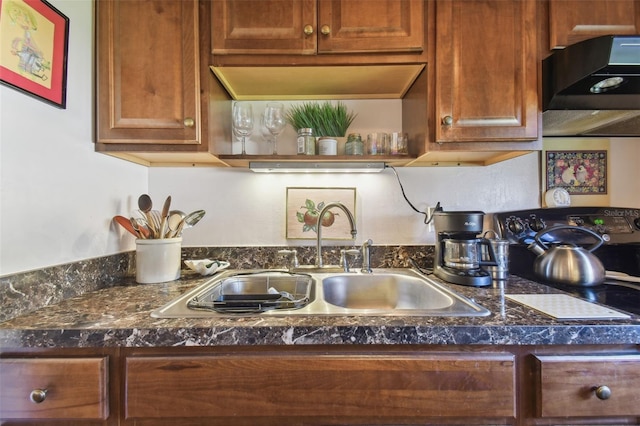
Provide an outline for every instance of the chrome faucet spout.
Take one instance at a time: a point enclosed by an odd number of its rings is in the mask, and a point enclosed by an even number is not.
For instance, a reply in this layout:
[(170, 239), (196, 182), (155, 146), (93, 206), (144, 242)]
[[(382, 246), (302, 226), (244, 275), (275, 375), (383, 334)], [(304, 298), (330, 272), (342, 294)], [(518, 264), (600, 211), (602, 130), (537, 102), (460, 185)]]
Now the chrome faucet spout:
[(354, 216), (344, 204), (337, 202), (333, 202), (325, 205), (320, 212), (317, 221), (316, 230), (317, 228), (317, 251), (316, 266), (320, 268), (324, 266), (322, 258), (322, 226), (321, 222), (324, 214), (332, 208), (339, 208), (344, 211), (350, 223), (351, 231), (352, 238), (355, 239), (357, 232)]

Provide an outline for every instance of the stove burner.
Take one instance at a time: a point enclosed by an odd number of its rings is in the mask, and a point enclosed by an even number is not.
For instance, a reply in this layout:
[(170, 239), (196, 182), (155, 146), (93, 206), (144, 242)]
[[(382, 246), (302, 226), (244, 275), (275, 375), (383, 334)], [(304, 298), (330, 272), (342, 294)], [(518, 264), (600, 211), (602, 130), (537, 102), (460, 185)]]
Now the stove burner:
[[(640, 285), (621, 281), (606, 280), (604, 284), (592, 287), (581, 287), (544, 282), (533, 275), (533, 264), (537, 256), (526, 248), (538, 232), (556, 225), (568, 225), (587, 228), (601, 235), (606, 242), (592, 253), (603, 263), (606, 270), (622, 272), (636, 277), (640, 276), (640, 209), (608, 207), (565, 207), (524, 210), (498, 213), (494, 214), (494, 221), (497, 231), (501, 237), (510, 241), (510, 273), (545, 284), (581, 298), (640, 316)], [(587, 247), (593, 241), (585, 238), (578, 232), (570, 230), (565, 232), (551, 233), (545, 236), (550, 244), (560, 241)]]

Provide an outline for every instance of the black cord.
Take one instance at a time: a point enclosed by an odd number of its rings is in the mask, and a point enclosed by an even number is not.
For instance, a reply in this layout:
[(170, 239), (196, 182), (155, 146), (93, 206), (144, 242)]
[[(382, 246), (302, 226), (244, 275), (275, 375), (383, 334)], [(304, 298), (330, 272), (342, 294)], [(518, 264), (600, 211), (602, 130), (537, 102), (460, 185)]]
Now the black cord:
[[(429, 216), (430, 215), (426, 212), (418, 210), (409, 200), (406, 195), (398, 174), (395, 168), (392, 166), (385, 164), (385, 168), (391, 168), (394, 173), (396, 177), (401, 190), (403, 196), (406, 201), (412, 209), (416, 212), (421, 214), (425, 216), (424, 224), (429, 224), (433, 219), (433, 215)], [(438, 201), (433, 212), (442, 210), (439, 202)]]

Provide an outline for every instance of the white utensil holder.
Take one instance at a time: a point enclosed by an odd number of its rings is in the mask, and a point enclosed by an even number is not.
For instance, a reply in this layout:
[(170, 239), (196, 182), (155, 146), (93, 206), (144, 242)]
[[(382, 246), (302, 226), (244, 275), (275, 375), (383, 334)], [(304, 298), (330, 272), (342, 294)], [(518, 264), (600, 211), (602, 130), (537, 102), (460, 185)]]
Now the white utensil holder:
[(136, 239), (136, 282), (144, 284), (172, 281), (180, 278), (181, 270), (181, 247), (182, 237), (177, 238), (155, 239)]

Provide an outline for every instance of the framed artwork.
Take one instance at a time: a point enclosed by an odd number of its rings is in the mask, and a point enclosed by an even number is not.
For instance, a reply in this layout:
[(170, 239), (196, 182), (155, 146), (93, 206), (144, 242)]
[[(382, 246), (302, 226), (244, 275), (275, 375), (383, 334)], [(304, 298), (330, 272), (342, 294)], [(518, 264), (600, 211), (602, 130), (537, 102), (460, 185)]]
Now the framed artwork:
[[(320, 211), (328, 204), (334, 202), (340, 202), (355, 216), (356, 188), (322, 188), (288, 187), (286, 197), (286, 239), (317, 239), (317, 222)], [(341, 208), (331, 208), (325, 214), (321, 221), (323, 239), (332, 239), (336, 240), (347, 239), (352, 239), (350, 222)]]
[(580, 195), (607, 194), (607, 150), (599, 150), (597, 151), (546, 151), (546, 180), (547, 190), (556, 187), (561, 187), (565, 189), (572, 195)]
[(0, 0), (0, 83), (8, 86), (60, 108), (66, 108), (66, 89), (69, 19), (44, 0)]

